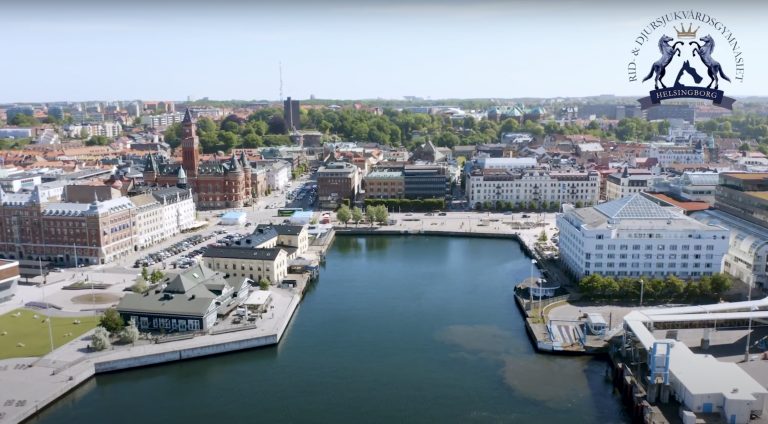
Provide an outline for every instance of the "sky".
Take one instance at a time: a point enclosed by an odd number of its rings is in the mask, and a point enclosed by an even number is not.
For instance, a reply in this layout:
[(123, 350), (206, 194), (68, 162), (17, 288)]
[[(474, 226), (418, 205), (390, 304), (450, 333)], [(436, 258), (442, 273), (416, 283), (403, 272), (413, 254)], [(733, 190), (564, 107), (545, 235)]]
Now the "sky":
[[(629, 83), (626, 69), (638, 34), (647, 23), (665, 13), (693, 8), (712, 15), (732, 29), (744, 53), (745, 69), (743, 82), (720, 84), (729, 96), (768, 95), (768, 63), (762, 43), (768, 39), (768, 29), (763, 21), (768, 11), (767, 1), (610, 1), (388, 0), (362, 0), (251, 2), (233, 0), (183, 1), (41, 0), (4, 5), (0, 20), (4, 39), (0, 69), (0, 103), (102, 100), (180, 100), (191, 99), (280, 99), (280, 67), (282, 63), (283, 95), (295, 98), (356, 99), (419, 97), (435, 99), (468, 98), (573, 97), (605, 94), (640, 95), (653, 88), (653, 81)], [(637, 71), (644, 76), (659, 55), (655, 42), (662, 32), (655, 32), (656, 39), (642, 47)], [(735, 66), (724, 42), (720, 42), (713, 53), (729, 74)]]

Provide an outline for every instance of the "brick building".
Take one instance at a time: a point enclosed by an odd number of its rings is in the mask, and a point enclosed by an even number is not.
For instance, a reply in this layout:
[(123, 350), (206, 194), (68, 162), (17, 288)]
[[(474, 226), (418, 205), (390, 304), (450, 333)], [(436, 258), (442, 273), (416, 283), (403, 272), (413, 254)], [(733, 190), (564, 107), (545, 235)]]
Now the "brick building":
[(358, 191), (358, 168), (353, 164), (346, 162), (331, 162), (317, 171), (318, 198), (321, 207), (330, 208), (335, 208), (342, 199), (347, 199), (354, 200)]
[(61, 266), (79, 264), (90, 265), (110, 262), (126, 255), (133, 251), (133, 214), (134, 206), (129, 199), (123, 197), (101, 201), (95, 198), (91, 203), (44, 202), (40, 197), (39, 189), (28, 193), (10, 194), (0, 190), (0, 259), (44, 260)]
[(196, 126), (192, 119), (190, 111), (187, 109), (182, 124), (182, 163), (172, 163), (152, 154), (148, 155), (143, 177), (146, 184), (160, 186), (176, 186), (180, 188), (191, 188), (197, 209), (209, 209), (238, 208), (251, 204), (253, 198), (252, 177), (252, 169), (249, 161), (244, 153), (238, 157), (234, 154), (227, 159), (221, 159), (215, 158), (208, 161), (201, 162), (199, 140), (196, 134)]

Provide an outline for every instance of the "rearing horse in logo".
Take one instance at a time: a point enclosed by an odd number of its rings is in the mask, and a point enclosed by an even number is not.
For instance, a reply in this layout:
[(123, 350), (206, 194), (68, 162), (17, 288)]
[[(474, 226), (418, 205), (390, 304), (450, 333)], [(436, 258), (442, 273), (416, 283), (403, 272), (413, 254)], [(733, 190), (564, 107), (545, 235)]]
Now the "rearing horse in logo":
[(663, 88), (667, 88), (664, 84), (662, 80), (665, 74), (665, 69), (673, 59), (675, 53), (680, 56), (680, 50), (676, 48), (678, 44), (685, 44), (681, 41), (677, 41), (671, 47), (668, 43), (674, 39), (666, 35), (662, 35), (658, 42), (658, 46), (661, 53), (662, 57), (654, 63), (648, 75), (642, 80), (644, 82), (652, 77), (655, 72), (655, 88), (659, 90), (659, 83)]
[(724, 73), (719, 62), (713, 59), (711, 55), (714, 48), (715, 44), (711, 36), (708, 35), (699, 39), (701, 41), (705, 43), (702, 45), (695, 41), (689, 42), (689, 45), (697, 45), (693, 52), (694, 57), (698, 51), (698, 53), (702, 61), (708, 70), (708, 74), (711, 79), (711, 81), (707, 88), (711, 88), (712, 84), (714, 84), (714, 89), (717, 90), (719, 80), (718, 75), (730, 83), (731, 81)]

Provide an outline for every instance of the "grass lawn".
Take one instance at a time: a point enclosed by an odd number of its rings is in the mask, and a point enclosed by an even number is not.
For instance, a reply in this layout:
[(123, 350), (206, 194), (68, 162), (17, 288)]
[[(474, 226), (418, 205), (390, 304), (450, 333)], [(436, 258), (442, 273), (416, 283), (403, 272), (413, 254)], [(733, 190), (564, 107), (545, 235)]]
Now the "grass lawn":
[[(27, 357), (42, 356), (50, 352), (50, 338), (47, 323), (43, 320), (47, 317), (40, 310), (18, 309), (0, 316), (0, 359), (4, 359), (16, 357)], [(51, 322), (54, 346), (57, 348), (71, 341), (97, 325), (99, 316), (85, 316), (83, 317), (54, 317)], [(81, 324), (74, 324), (74, 320), (79, 320)]]

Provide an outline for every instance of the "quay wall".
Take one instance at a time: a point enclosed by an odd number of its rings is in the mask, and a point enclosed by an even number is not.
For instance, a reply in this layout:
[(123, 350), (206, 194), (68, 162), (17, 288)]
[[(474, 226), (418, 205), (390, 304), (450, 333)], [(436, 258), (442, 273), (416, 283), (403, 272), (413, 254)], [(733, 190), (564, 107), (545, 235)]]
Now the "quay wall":
[(273, 345), (278, 343), (278, 339), (277, 334), (253, 338), (182, 349), (177, 349), (156, 353), (110, 360), (96, 361), (94, 364), (95, 374), (101, 373), (111, 372), (133, 368), (148, 366), (206, 356), (215, 355), (241, 350)]
[(539, 259), (537, 254), (525, 242), (518, 234), (514, 233), (485, 232), (451, 231), (421, 230), (395, 230), (372, 228), (355, 228), (335, 227), (335, 234), (338, 236), (355, 235), (366, 236), (406, 236), (410, 235), (419, 236), (467, 237), (476, 238), (507, 239), (517, 241), (523, 251), (531, 258)]

